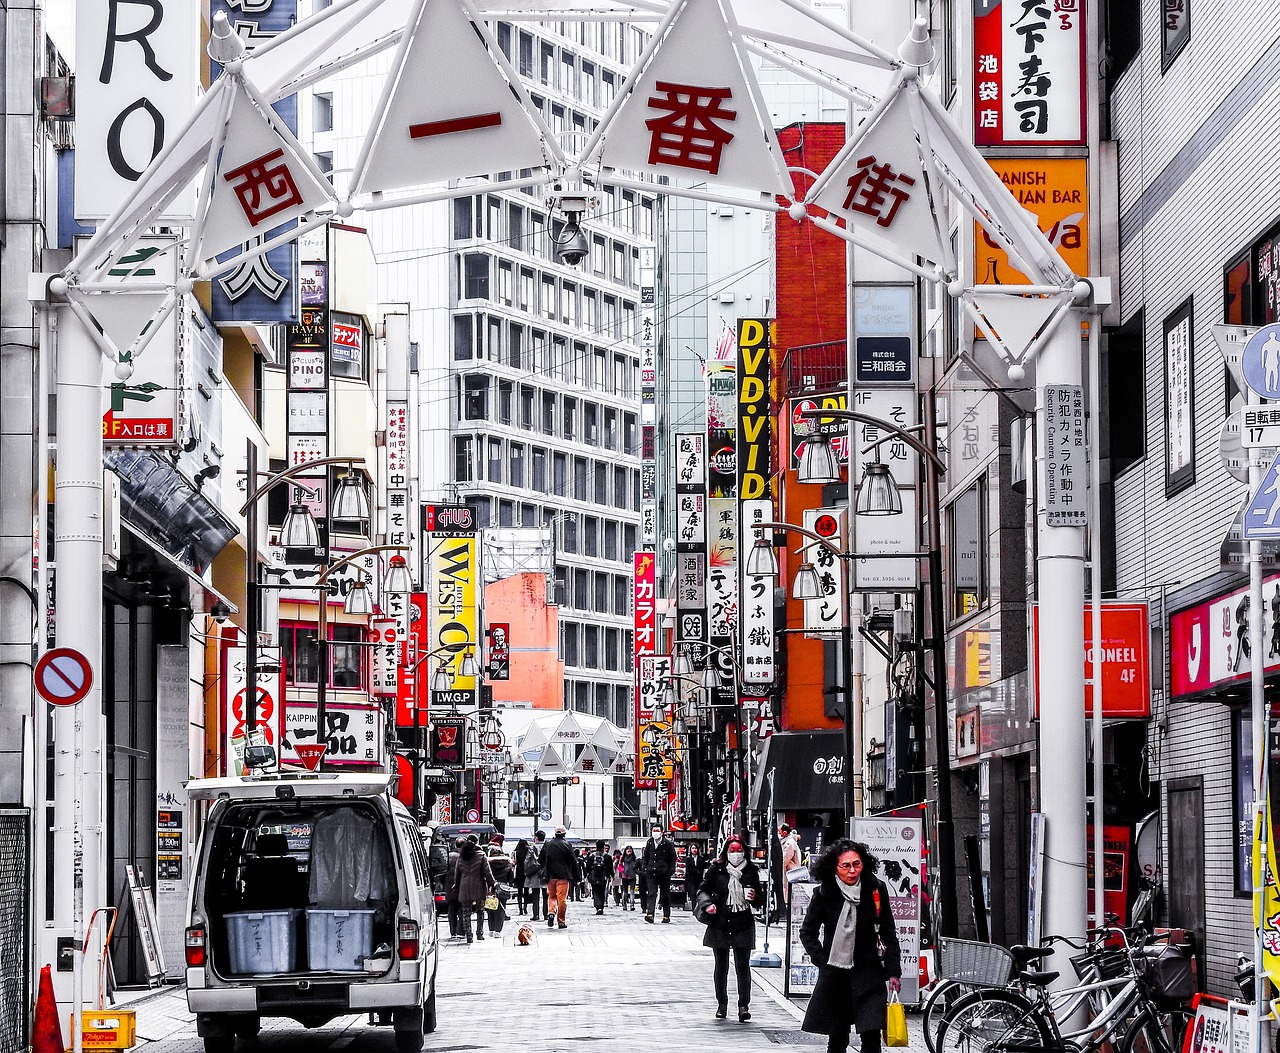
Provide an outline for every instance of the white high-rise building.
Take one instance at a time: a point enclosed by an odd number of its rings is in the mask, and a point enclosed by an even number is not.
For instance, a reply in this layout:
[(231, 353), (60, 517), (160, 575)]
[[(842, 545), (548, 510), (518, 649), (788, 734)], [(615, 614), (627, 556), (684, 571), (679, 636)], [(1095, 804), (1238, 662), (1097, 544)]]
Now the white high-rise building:
[[(464, 502), (476, 508), (482, 527), (553, 527), (565, 707), (594, 714), (625, 727), (632, 723), (631, 569), (639, 531), (641, 418), (638, 339), (641, 252), (654, 246), (659, 206), (652, 196), (606, 185), (596, 188), (598, 204), (583, 225), (590, 251), (579, 267), (560, 263), (553, 244), (564, 218), (549, 207), (542, 188), (490, 193), (478, 179), (475, 194), (368, 215), (367, 223), (378, 255), (379, 299), (409, 304), (417, 356), (420, 487), (424, 502)], [(561, 22), (493, 25), (495, 37), (564, 150), (580, 149), (645, 45), (642, 31), (618, 22)], [(339, 186), (355, 163), (390, 57), (384, 57), (316, 84), (299, 100), (300, 136)], [(530, 173), (498, 172), (497, 181)]]

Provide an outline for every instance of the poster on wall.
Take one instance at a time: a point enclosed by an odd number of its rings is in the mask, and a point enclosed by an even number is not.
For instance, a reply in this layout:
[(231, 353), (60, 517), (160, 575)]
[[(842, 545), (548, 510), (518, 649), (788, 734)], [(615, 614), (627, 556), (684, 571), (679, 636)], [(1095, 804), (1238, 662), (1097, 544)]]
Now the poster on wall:
[(923, 825), (920, 817), (896, 819), (877, 817), (859, 816), (854, 819), (854, 839), (866, 844), (879, 863), (876, 874), (889, 889), (890, 908), (895, 921), (900, 949), (902, 970), (900, 999), (906, 1006), (919, 1002), (919, 964), (922, 915), (921, 908), (921, 887), (923, 856)]
[(817, 981), (818, 967), (811, 959), (800, 941), (799, 932), (817, 883), (801, 881), (790, 882), (789, 889), (785, 969), (784, 978), (784, 997), (811, 994)]

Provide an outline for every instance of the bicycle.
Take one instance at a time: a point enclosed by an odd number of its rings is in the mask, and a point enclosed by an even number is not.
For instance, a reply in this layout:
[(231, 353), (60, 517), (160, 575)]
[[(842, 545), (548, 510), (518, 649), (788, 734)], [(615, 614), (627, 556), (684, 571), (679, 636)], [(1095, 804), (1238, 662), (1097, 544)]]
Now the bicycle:
[[(936, 1053), (936, 1038), (946, 1015), (962, 996), (991, 987), (1014, 988), (1025, 993), (1019, 977), (1022, 969), (1055, 953), (1054, 944), (1060, 942), (1084, 952), (1070, 960), (1082, 985), (1103, 979), (1101, 964), (1105, 959), (1107, 930), (1103, 930), (1101, 937), (1091, 931), (1092, 939), (1082, 944), (1064, 937), (1049, 936), (1041, 947), (1017, 945), (1007, 948), (994, 944), (943, 937), (939, 944), (938, 968), (941, 979), (933, 988), (921, 1011), (923, 1034), (929, 1053)], [(1089, 993), (1091, 1012), (1100, 1012), (1104, 1000), (1105, 988), (1099, 987)], [(1059, 1000), (1069, 1014), (1080, 1006), (1081, 1000), (1067, 1006), (1068, 998)]]
[[(1100, 971), (1100, 976), (1051, 993), (1046, 988), (1060, 973), (1020, 971), (1017, 987), (992, 988), (961, 997), (944, 1018), (934, 1043), (937, 1053), (1034, 1053), (1043, 1049), (1082, 1053), (1097, 1053), (1105, 1043), (1111, 1043), (1117, 1053), (1180, 1053), (1183, 1036), (1192, 1019), (1188, 1009), (1160, 1006), (1156, 992), (1148, 990), (1142, 961), (1150, 945), (1145, 933), (1143, 944), (1136, 952), (1125, 929), (1108, 929), (1099, 938), (1119, 936), (1122, 945), (1118, 950), (1096, 949), (1073, 960), (1078, 972)], [(1093, 1012), (1087, 1025), (1062, 1031), (1058, 1021), (1069, 1019), (1089, 1001)]]

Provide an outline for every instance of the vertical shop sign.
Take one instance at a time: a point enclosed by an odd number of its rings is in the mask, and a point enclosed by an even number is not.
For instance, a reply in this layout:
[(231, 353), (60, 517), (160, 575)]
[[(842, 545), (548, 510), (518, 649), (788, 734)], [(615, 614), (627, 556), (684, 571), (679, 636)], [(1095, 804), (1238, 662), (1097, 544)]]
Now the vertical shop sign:
[(768, 319), (738, 319), (738, 382), (736, 451), (737, 495), (741, 501), (770, 497), (772, 472), (770, 423), (772, 418), (769, 389), (770, 373), (770, 327)]
[[(742, 680), (744, 685), (771, 685), (775, 679), (775, 632), (774, 581), (772, 577), (745, 574), (745, 559), (740, 591), (741, 605), (741, 616), (739, 620), (740, 650), (742, 657)], [(741, 520), (748, 546), (755, 535), (751, 524), (770, 521), (772, 517), (772, 501), (764, 499), (743, 501), (741, 505)]]
[[(701, 530), (690, 530), (687, 535), (677, 528), (675, 596), (678, 620), (676, 638), (691, 643), (704, 643), (708, 640), (706, 594), (707, 568), (707, 550), (705, 524), (706, 480), (705, 432), (676, 433), (674, 440), (673, 477), (677, 508), (685, 501), (693, 508), (702, 510), (703, 525)], [(701, 659), (701, 652), (694, 657)]]
[[(181, 310), (176, 308), (160, 325), (141, 354), (133, 357), (134, 371), (128, 380), (110, 379), (109, 402), (103, 417), (103, 443), (109, 445), (176, 447), (187, 426), (190, 408), (185, 402), (189, 368), (179, 325)], [(173, 239), (144, 239), (119, 261), (119, 265), (109, 271), (109, 276), (123, 284), (176, 281), (178, 262)], [(149, 295), (101, 296), (102, 305), (93, 307), (122, 353), (127, 351), (151, 322), (150, 317), (132, 318), (127, 308), (149, 302)], [(153, 306), (160, 308), (158, 297)]]
[(441, 650), (438, 660), (432, 659), (432, 678), (442, 668), (451, 680), (449, 690), (431, 692), (431, 706), (475, 706), (478, 701), (478, 679), (476, 675), (463, 675), (462, 661), (469, 653), (478, 666), (479, 627), (477, 537), (473, 534), (459, 536), (431, 534), (428, 538), (428, 577), (427, 588), (429, 619), (428, 648)]
[(641, 550), (634, 554), (633, 575), (633, 635), (635, 651), (635, 742), (637, 761), (635, 784), (638, 789), (656, 789), (656, 781), (644, 775), (643, 767), (639, 762), (643, 745), (642, 730), (648, 719), (652, 719), (653, 707), (645, 695), (646, 685), (644, 660), (656, 652), (656, 564), (653, 552)]
[(672, 660), (670, 655), (643, 655), (639, 660), (640, 691), (637, 711), (636, 782), (637, 788), (655, 788), (661, 782), (672, 780), (674, 773), (674, 757), (676, 746), (672, 736), (671, 716), (662, 705), (661, 698), (672, 673)]
[(1044, 389), (1044, 436), (1045, 506), (1047, 526), (1086, 526), (1088, 517), (1087, 472), (1084, 424), (1083, 390), (1081, 385), (1046, 385)]
[[(222, 673), (224, 726), (224, 763), (229, 775), (244, 775), (242, 759), (247, 736), (245, 721), (247, 706), (246, 648), (230, 647), (224, 652)], [(277, 765), (256, 770), (274, 770), (282, 758), (280, 737), (281, 715), (280, 707), (281, 687), (280, 649), (259, 647), (258, 653), (261, 663), (274, 659), (275, 672), (259, 669), (256, 680), (257, 692), (254, 736), (260, 737), (261, 743), (276, 749)]]
[(1009, 0), (975, 0), (973, 29), (975, 142), (978, 146), (1031, 145), (1083, 145), (1086, 139), (1084, 6), (1081, 0), (1054, 0), (1054, 4)]
[(919, 998), (919, 956), (921, 944), (922, 911), (920, 891), (923, 884), (923, 824), (920, 818), (892, 819), (869, 816), (859, 816), (854, 819), (854, 838), (867, 845), (871, 854), (879, 860), (876, 875), (888, 888), (891, 912), (896, 926), (901, 955), (902, 973), (901, 999), (907, 1004), (915, 1004)]
[[(286, 327), (287, 378), (288, 376), (286, 443), (289, 468), (328, 456), (328, 358), (329, 326), (328, 311), (323, 307), (301, 308), (299, 322)], [(310, 486), (314, 485), (310, 479), (299, 480)]]
[[(847, 623), (847, 591), (844, 563), (824, 545), (814, 545), (808, 550), (824, 593), (818, 598), (804, 601), (804, 629), (807, 636), (830, 639), (838, 637), (842, 629)], [(844, 551), (844, 515), (842, 510), (834, 508), (818, 508), (804, 510), (802, 526), (823, 537), (839, 550)]]
[[(100, 0), (76, 5), (76, 48), (78, 77), (76, 111), (75, 215), (84, 222), (109, 217), (134, 189), (151, 162), (177, 138), (196, 104), (199, 87), (199, 5), (179, 0), (141, 2), (124, 0)], [(156, 225), (189, 223), (194, 213), (194, 183), (148, 221)]]
[(1165, 401), (1165, 492), (1167, 498), (1195, 482), (1195, 452), (1193, 342), (1193, 301), (1189, 298), (1164, 321)]

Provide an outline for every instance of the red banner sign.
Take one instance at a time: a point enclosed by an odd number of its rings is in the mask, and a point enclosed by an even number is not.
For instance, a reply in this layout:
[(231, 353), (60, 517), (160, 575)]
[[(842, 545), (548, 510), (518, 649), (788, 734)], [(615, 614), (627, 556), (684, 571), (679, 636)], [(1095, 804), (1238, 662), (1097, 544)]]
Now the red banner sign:
[[(1146, 603), (1102, 603), (1102, 705), (1104, 718), (1115, 719), (1147, 718), (1151, 711), (1148, 609)], [(1086, 604), (1083, 613), (1085, 648), (1085, 678), (1091, 678), (1093, 669), (1093, 623), (1091, 606)], [(1035, 666), (1037, 689), (1037, 717), (1040, 678), (1039, 605), (1034, 608), (1035, 640)], [(1091, 716), (1093, 703), (1092, 684), (1085, 683), (1085, 716)]]

